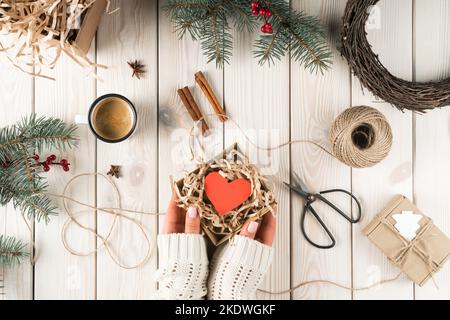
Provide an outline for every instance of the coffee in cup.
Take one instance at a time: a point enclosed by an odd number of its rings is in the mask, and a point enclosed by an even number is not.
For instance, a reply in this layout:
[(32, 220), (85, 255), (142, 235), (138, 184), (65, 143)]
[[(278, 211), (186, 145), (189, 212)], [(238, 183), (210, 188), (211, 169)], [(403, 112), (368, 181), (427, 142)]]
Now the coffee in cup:
[(137, 116), (136, 111), (133, 105), (126, 97), (116, 94), (108, 94), (97, 98), (91, 106), (87, 117), (87, 121), (79, 120), (76, 122), (87, 122), (89, 125), (92, 131), (100, 140), (110, 143), (114, 143), (122, 141), (130, 137), (136, 128)]

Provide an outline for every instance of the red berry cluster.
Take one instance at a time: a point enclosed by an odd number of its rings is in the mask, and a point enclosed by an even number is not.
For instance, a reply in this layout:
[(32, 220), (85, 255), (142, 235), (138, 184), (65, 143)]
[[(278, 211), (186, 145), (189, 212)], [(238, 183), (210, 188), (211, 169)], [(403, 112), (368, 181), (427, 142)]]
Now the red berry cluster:
[(69, 171), (69, 167), (70, 163), (65, 159), (61, 159), (59, 162), (55, 162), (57, 158), (56, 155), (53, 154), (47, 157), (46, 161), (39, 161), (40, 157), (36, 153), (33, 157), (37, 164), (42, 166), (44, 172), (48, 172), (50, 170), (50, 166), (53, 165), (60, 165), (63, 169), (65, 172)]
[(258, 15), (264, 18), (265, 23), (261, 28), (262, 33), (267, 33), (272, 34), (273, 30), (272, 25), (268, 22), (267, 18), (272, 16), (272, 14), (267, 4), (264, 8), (259, 1), (252, 1), (251, 4), (252, 10), (252, 14), (254, 15)]

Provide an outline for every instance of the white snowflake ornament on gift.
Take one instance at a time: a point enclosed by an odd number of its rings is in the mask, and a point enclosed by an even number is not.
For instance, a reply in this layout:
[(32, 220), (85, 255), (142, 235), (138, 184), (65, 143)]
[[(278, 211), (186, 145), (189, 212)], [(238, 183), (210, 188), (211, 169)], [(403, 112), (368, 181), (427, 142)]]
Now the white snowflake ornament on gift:
[(394, 226), (399, 232), (403, 237), (409, 241), (411, 241), (417, 236), (417, 232), (420, 228), (419, 223), (423, 216), (414, 213), (413, 211), (402, 211), (402, 214), (397, 214), (391, 215), (396, 222)]

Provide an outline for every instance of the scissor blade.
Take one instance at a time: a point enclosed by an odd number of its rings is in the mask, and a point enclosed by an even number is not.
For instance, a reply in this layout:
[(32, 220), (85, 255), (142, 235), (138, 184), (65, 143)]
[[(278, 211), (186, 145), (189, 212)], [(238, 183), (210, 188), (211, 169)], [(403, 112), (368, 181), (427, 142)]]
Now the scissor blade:
[(308, 196), (308, 193), (303, 190), (300, 188), (292, 185), (285, 182), (284, 183), (285, 185), (293, 191), (300, 195), (301, 196), (305, 198), (309, 197)]
[(298, 183), (301, 189), (306, 193), (310, 193), (309, 190), (309, 189), (303, 181), (303, 179), (302, 181), (299, 177), (298, 182)]
[(297, 188), (299, 188), (306, 193), (310, 193), (309, 190), (309, 188), (307, 186), (297, 173), (294, 172), (292, 175), (293, 184), (297, 186)]

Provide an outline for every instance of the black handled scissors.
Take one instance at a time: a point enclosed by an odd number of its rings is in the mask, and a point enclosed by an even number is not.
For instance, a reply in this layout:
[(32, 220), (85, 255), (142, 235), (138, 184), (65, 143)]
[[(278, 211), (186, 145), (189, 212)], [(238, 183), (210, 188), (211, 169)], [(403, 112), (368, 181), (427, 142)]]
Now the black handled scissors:
[[(359, 222), (361, 218), (361, 205), (357, 198), (351, 193), (345, 190), (337, 189), (328, 190), (317, 193), (310, 193), (306, 186), (300, 178), (294, 174), (295, 185), (285, 183), (291, 190), (305, 199), (305, 203), (301, 217), (301, 230), (306, 240), (315, 247), (321, 249), (330, 249), (334, 247), (336, 243), (334, 236), (317, 213), (312, 206), (313, 203), (319, 200), (326, 204), (352, 224), (355, 224)], [(311, 213), (324, 230), (331, 241), (331, 244), (327, 245), (321, 245), (314, 242), (311, 239), (308, 235), (305, 228), (305, 218), (307, 213)], [(358, 212), (355, 219), (346, 214), (322, 195), (331, 194), (333, 193), (341, 193), (350, 196), (356, 203), (358, 207)]]

